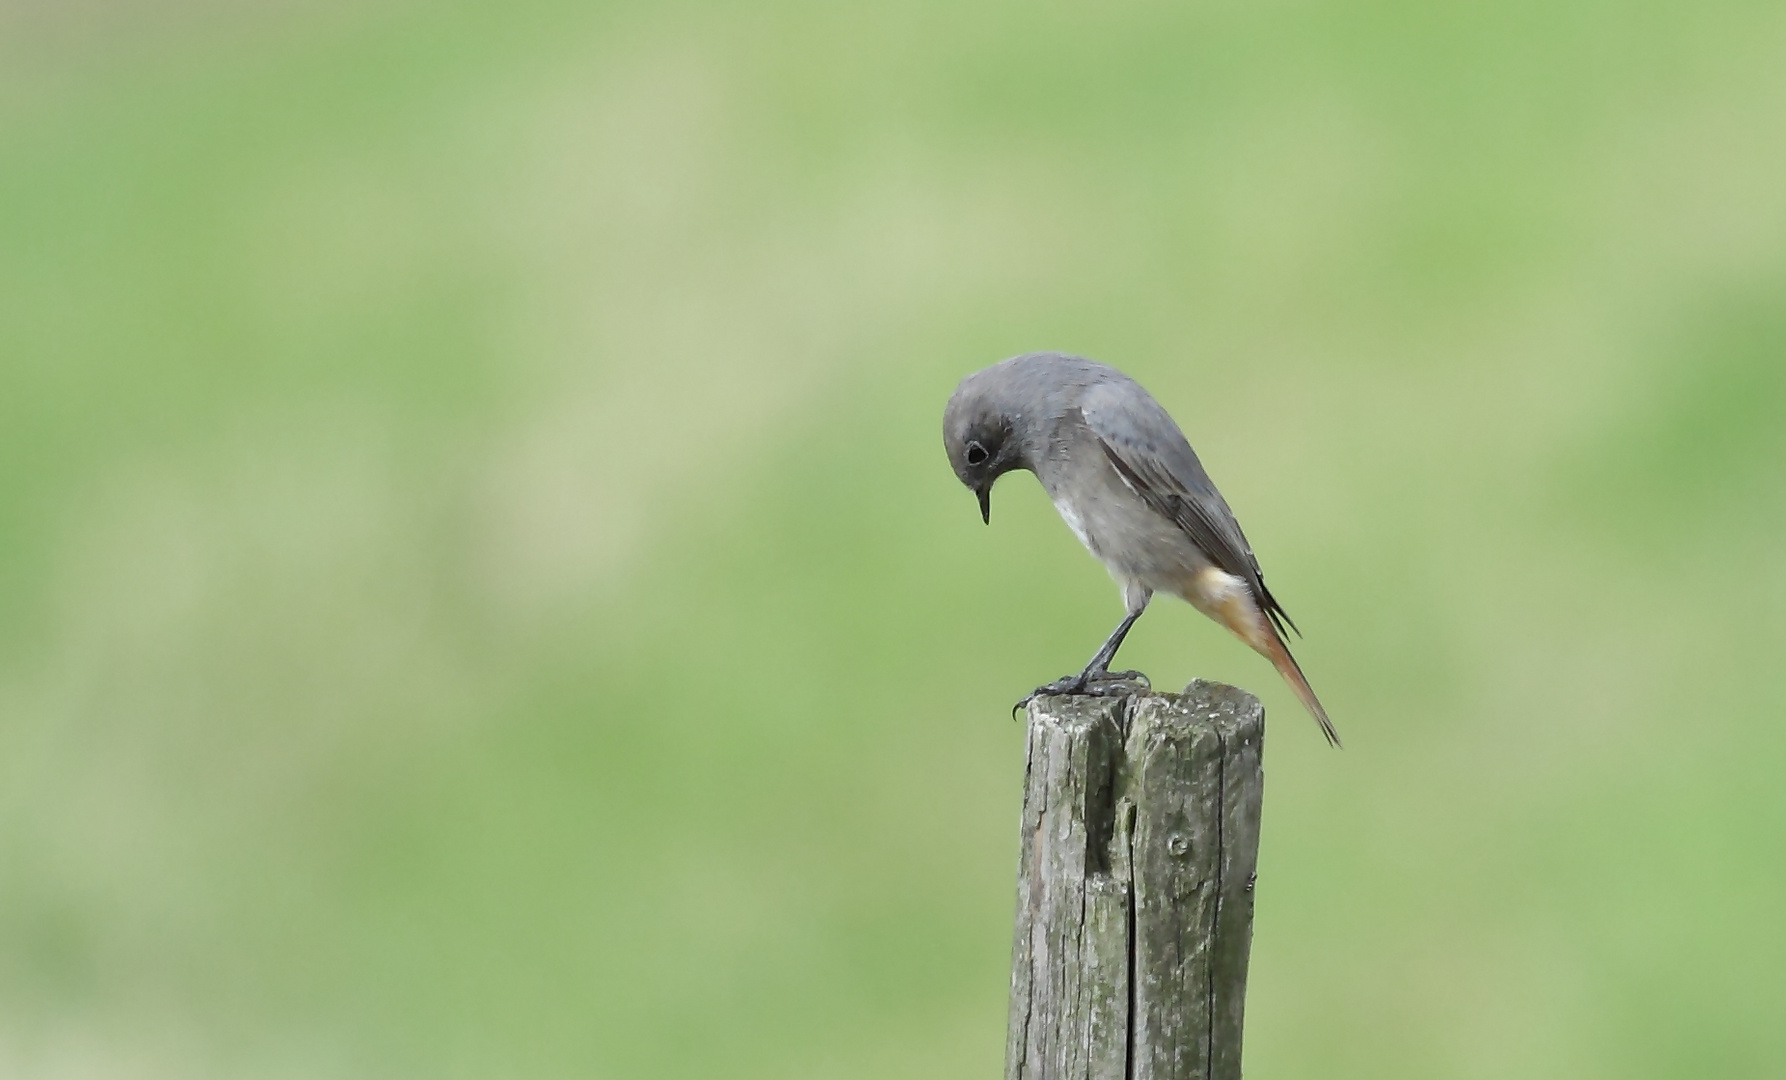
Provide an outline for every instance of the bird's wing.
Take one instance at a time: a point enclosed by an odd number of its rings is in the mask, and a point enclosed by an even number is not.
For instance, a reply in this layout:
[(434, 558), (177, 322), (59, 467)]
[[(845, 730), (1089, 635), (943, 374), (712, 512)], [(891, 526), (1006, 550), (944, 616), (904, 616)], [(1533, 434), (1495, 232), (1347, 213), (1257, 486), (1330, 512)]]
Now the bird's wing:
[(1218, 568), (1247, 582), (1261, 606), (1282, 634), (1284, 626), (1295, 629), (1287, 614), (1265, 587), (1257, 561), (1235, 517), (1171, 416), (1143, 389), (1131, 382), (1088, 386), (1079, 403), (1083, 419), (1118, 474), (1151, 509), (1174, 522)]

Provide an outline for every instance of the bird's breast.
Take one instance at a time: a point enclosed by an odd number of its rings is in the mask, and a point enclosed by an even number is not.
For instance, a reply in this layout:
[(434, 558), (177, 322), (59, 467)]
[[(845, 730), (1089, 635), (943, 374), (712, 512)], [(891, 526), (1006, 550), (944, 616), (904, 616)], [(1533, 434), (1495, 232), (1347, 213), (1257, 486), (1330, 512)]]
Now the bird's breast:
[(1086, 520), (1071, 500), (1057, 493), (1052, 500), (1059, 515), (1080, 542), (1095, 555), (1100, 555), (1099, 547), (1088, 530)]

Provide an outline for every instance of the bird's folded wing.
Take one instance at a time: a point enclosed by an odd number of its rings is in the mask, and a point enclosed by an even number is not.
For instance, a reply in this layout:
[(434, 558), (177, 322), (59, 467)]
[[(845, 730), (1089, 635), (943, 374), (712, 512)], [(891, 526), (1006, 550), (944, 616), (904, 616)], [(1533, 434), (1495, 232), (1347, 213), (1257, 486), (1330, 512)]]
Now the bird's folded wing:
[(1273, 622), (1295, 627), (1280, 605), (1264, 586), (1260, 569), (1239, 524), (1175, 422), (1150, 396), (1115, 386), (1090, 387), (1080, 402), (1083, 418), (1117, 473), (1151, 509), (1174, 522), (1217, 567), (1246, 581)]

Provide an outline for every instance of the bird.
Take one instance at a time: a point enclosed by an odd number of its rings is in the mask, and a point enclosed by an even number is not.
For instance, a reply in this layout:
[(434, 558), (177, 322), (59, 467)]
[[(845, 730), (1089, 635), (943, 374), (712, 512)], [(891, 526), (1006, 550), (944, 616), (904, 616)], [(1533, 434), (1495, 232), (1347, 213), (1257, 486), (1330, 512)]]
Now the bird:
[(1235, 516), (1172, 416), (1136, 381), (1114, 367), (1084, 357), (1055, 352), (1034, 352), (1014, 356), (964, 376), (946, 404), (943, 419), (944, 445), (955, 476), (976, 495), (984, 523), (989, 524), (991, 487), (1004, 474), (1025, 469), (1037, 478), (1064, 522), (1088, 551), (1104, 565), (1121, 589), (1126, 613), (1082, 671), (1036, 688), (1019, 706), (1042, 694), (1105, 695), (1123, 692), (1123, 681), (1140, 673), (1109, 671), (1117, 650), (1156, 592), (1179, 596), (1269, 660), (1336, 748), (1341, 738), (1288, 647), (1287, 631), (1300, 632), (1265, 584), (1258, 562)]

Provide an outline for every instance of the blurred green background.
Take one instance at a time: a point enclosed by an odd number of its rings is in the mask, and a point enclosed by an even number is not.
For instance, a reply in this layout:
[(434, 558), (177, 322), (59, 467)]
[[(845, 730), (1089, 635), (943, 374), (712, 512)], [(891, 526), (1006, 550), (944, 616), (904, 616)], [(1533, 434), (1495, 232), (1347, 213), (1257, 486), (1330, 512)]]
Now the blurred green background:
[(1000, 1073), (1023, 735), (1009, 702), (1084, 661), (1121, 612), (1116, 591), (1024, 475), (1001, 483), (990, 530), (943, 461), (940, 407), (962, 373), (1030, 348), (1078, 350), (1130, 370), (1178, 416), (1247, 528), (1349, 749), (1333, 753), (1264, 663), (1181, 604), (1156, 604), (1123, 654), (1168, 688), (1201, 674), (1255, 688), (1271, 712), (1265, 829), (1247, 1038), (1249, 1077), (1781, 1077), (1786, 1062), (1786, 6), (1757, 3), (815, 4), (348, 3), (343, 0), (11, 0), (0, 8), (0, 1076), (86, 1078), (985, 1077)]

